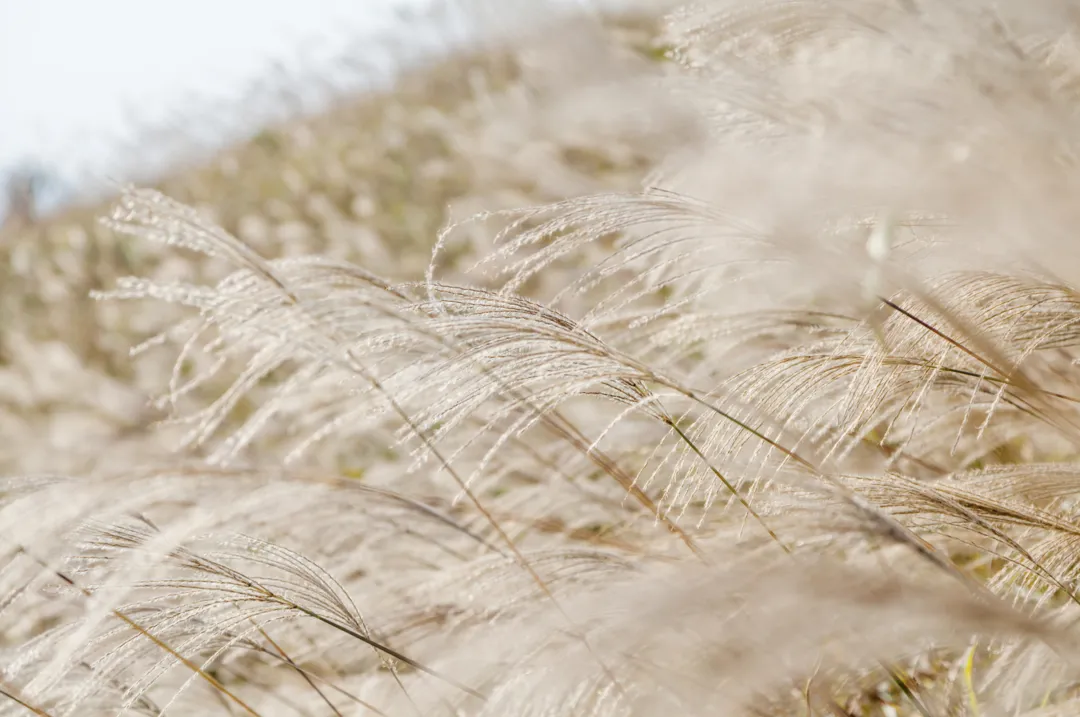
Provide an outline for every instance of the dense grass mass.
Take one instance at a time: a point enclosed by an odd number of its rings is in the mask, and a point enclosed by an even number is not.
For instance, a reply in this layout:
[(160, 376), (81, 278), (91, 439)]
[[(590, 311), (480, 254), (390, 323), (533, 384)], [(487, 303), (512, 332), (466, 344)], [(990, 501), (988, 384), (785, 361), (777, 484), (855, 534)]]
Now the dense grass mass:
[(1080, 576), (1078, 505), (1080, 263), (1073, 240), (1080, 98), (1080, 15), (1066, 0), (1034, 0), (1008, 7), (985, 0), (713, 0), (632, 21), (560, 16), (537, 31), (404, 80), (398, 91), (263, 134), (204, 169), (120, 196), (98, 230), (79, 213), (5, 236), (4, 419), (12, 428), (0, 514), (5, 560), (0, 580), (4, 714), (419, 715), (653, 717), (672, 715), (1068, 715), (1080, 708), (1077, 617)]

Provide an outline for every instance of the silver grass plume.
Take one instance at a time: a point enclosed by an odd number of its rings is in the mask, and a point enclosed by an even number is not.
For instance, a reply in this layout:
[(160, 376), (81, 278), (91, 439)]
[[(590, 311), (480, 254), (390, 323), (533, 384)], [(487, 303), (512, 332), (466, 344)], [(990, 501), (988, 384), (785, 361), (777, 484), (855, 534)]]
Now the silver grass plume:
[[(212, 286), (127, 279), (102, 297), (183, 304), (192, 316), (142, 344), (137, 353), (178, 345), (174, 372), (157, 406), (186, 429), (177, 461), (71, 477), (10, 478), (0, 504), (6, 560), (0, 574), (0, 620), (5, 638), (1, 691), (10, 714), (307, 714), (636, 715), (689, 714), (1069, 714), (1077, 709), (1078, 536), (1076, 500), (1078, 289), (1075, 247), (1077, 14), (1067, 1), (1041, 0), (1005, 7), (981, 0), (778, 0), (761, 3), (715, 0), (672, 13), (667, 27), (676, 70), (660, 98), (687, 106), (709, 129), (658, 169), (641, 192), (595, 195), (473, 220), (497, 225), (493, 247), (470, 268), (448, 267), (447, 251), (464, 227), (443, 231), (424, 282), (390, 281), (339, 259), (265, 259), (190, 209), (148, 190), (127, 191), (110, 223), (115, 230), (225, 260), (233, 273)], [(365, 466), (362, 477), (345, 477), (337, 467), (345, 460)]]

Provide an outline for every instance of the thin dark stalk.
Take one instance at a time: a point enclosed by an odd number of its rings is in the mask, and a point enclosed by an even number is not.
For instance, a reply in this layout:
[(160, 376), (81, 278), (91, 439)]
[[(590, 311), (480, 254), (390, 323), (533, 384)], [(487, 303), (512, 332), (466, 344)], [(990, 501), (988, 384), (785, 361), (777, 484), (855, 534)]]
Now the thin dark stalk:
[[(995, 357), (1005, 363), (999, 364), (986, 358), (921, 318), (890, 300), (881, 296), (877, 297), (887, 306), (933, 334), (1004, 378), (1007, 383), (1037, 396), (1048, 394), (1025, 375), (1018, 367), (1012, 366), (1006, 368), (1007, 360), (1003, 357)], [(1073, 438), (1080, 428), (1070, 420), (1065, 420), (1066, 427), (1071, 430)], [(919, 298), (940, 309), (929, 297), (921, 296)], [(1054, 426), (1065, 435), (1071, 435), (1064, 427)], [(982, 347), (989, 353), (997, 353), (987, 346)]]
[(367, 636), (356, 630), (302, 606), (291, 602), (275, 594), (274, 598), (278, 602), (344, 633), (370, 646), (392, 658), (415, 669), (438, 679), (468, 694), (481, 700), (486, 700), (486, 696), (480, 692), (454, 679), (407, 656), (400, 652)]
[[(358, 697), (349, 691), (329, 680), (297, 664), (294, 669), (299, 672), (302, 673), (312, 680), (324, 684), (327, 688), (336, 692), (351, 701), (361, 706), (382, 717), (387, 717), (386, 713), (370, 703)], [(284, 662), (285, 660), (282, 655), (267, 649), (261, 646), (255, 646), (255, 649), (273, 659)]]
[(969, 587), (975, 586), (953, 563), (943, 556), (931, 545), (920, 538), (881, 509), (849, 489), (833, 477), (827, 475), (801, 456), (706, 400), (696, 392), (657, 377), (655, 380), (676, 391), (743, 429), (799, 464), (825, 485), (827, 489), (867, 518), (886, 536), (902, 544), (906, 544), (935, 565)]
[(751, 506), (749, 502), (727, 478), (717, 469), (713, 465), (697, 446), (676, 423), (672, 418), (665, 422), (702, 461), (713, 474), (738, 501), (743, 507), (761, 526), (785, 553), (791, 554), (791, 549), (785, 544), (757, 511)]
[(306, 671), (300, 669), (296, 662), (287, 653), (269, 634), (262, 626), (249, 619), (249, 620), (263, 637), (280, 655), (283, 660), (306, 681), (311, 688), (315, 691), (337, 717), (344, 717), (336, 706), (316, 684)]
[(23, 707), (30, 712), (41, 717), (53, 717), (50, 713), (25, 701), (17, 695), (14, 689), (1, 682), (0, 683), (0, 694), (19, 705)]
[[(348, 360), (347, 366), (371, 385), (386, 401), (390, 407), (454, 480), (465, 495), (509, 549), (518, 563), (523, 568), (569, 624), (574, 624), (549, 587), (519, 550), (516, 545), (446, 458), (435, 446), (431, 438), (427, 435), (374, 375), (366, 369), (351, 349), (347, 349), (345, 353)], [(625, 692), (615, 675), (596, 653), (585, 635), (575, 628), (578, 637), (597, 661), (607, 676), (620, 692)], [(303, 306), (296, 296), (288, 290), (280, 279), (271, 275), (272, 283), (282, 290), (285, 298), (292, 306), (305, 313)], [(484, 699), (480, 693), (470, 688), (465, 688), (466, 693)], [(331, 331), (330, 338), (337, 340), (337, 336)], [(426, 667), (423, 671), (433, 674)]]
[[(259, 713), (205, 670), (178, 652), (143, 626), (119, 610), (109, 609), (110, 613), (167, 653), (209, 684), (222, 695), (230, 700), (253, 717), (262, 717)], [(61, 580), (87, 597), (92, 597), (92, 592), (80, 586), (70, 577), (33, 556), (25, 548), (19, 547), (21, 551), (49, 570)]]
[(887, 663), (883, 662), (881, 664), (892, 680), (897, 686), (908, 700), (913, 704), (922, 717), (934, 717), (930, 711), (914, 692), (900, 673), (893, 667)]

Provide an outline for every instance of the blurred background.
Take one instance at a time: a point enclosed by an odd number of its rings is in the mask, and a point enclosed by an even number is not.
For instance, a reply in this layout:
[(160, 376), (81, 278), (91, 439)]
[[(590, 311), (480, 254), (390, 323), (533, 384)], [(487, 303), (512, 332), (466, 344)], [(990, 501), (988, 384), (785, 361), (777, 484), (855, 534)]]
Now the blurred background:
[(41, 212), (100, 189), (103, 180), (145, 178), (197, 153), (211, 151), (257, 127), (293, 115), (320, 111), (330, 100), (386, 85), (399, 69), (433, 53), (446, 52), (462, 38), (455, 34), (465, 11), (461, 4), (424, 0), (195, 0), (183, 3), (146, 2), (139, 0), (39, 0), (0, 3), (0, 176), (32, 192)]
[[(130, 275), (168, 282), (218, 281), (229, 268), (212, 259), (111, 231), (101, 223), (122, 184), (146, 185), (188, 205), (268, 258), (320, 254), (349, 261), (392, 280), (421, 279), (440, 228), (478, 213), (520, 208), (592, 192), (635, 188), (659, 162), (697, 130), (696, 120), (661, 92), (659, 78), (671, 69), (657, 18), (666, 4), (660, 0), (193, 0), (181, 3), (139, 0), (0, 0), (0, 359), (0, 473), (92, 469), (105, 457), (123, 463), (152, 457), (176, 443), (141, 430), (166, 416), (151, 400), (169, 383), (175, 357), (167, 351), (131, 357), (131, 349), (183, 317), (183, 311), (156, 302), (92, 300)], [(488, 252), (497, 227), (477, 224), (457, 234), (439, 255), (444, 278)]]

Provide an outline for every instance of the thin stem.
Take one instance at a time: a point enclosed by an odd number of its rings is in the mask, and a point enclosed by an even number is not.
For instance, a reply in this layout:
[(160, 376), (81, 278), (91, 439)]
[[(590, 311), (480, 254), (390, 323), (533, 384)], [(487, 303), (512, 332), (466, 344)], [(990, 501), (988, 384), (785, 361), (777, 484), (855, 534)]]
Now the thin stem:
[(709, 460), (698, 447), (676, 423), (673, 419), (667, 419), (666, 423), (687, 445), (702, 461), (714, 475), (771, 537), (786, 553), (791, 554), (791, 550), (779, 537), (756, 510), (751, 506), (749, 502), (725, 476), (715, 468)]
[[(110, 608), (110, 613), (173, 657), (190, 670), (208, 683), (222, 695), (228, 698), (252, 717), (262, 717), (259, 713), (205, 670), (181, 654), (155, 635), (147, 628), (141, 625), (119, 610)], [(87, 597), (92, 597), (92, 593), (78, 584), (71, 578), (62, 572), (50, 567), (44, 562), (31, 555), (25, 548), (20, 547), (21, 551), (49, 570), (61, 580)]]
[(300, 669), (296, 662), (287, 653), (268, 633), (264, 628), (256, 623), (253, 619), (249, 618), (249, 620), (252, 624), (264, 638), (280, 655), (281, 659), (297, 672), (319, 696), (327, 705), (337, 717), (344, 717), (334, 704), (316, 684), (306, 671)]
[(41, 717), (52, 717), (51, 714), (43, 709), (29, 703), (17, 695), (15, 690), (4, 683), (0, 681), (0, 694), (19, 705), (23, 707), (30, 712)]

